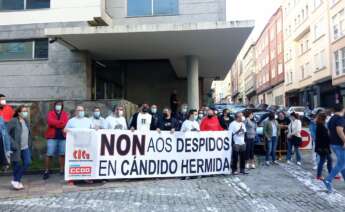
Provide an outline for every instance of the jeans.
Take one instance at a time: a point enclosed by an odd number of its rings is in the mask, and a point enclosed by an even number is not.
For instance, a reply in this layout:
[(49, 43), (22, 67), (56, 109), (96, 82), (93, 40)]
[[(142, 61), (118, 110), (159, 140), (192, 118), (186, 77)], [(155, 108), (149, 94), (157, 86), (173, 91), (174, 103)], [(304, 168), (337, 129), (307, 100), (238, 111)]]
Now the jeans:
[(246, 145), (238, 145), (234, 144), (232, 150), (232, 155), (231, 166), (232, 172), (238, 171), (237, 170), (238, 160), (240, 160), (240, 172), (244, 172), (245, 170), (245, 163), (246, 149)]
[(247, 138), (245, 139), (246, 147), (246, 160), (254, 160), (254, 148), (255, 138)]
[(298, 146), (292, 145), (291, 141), (289, 139), (288, 142), (288, 146), (286, 159), (289, 161), (291, 160), (292, 148), (293, 146), (295, 151), (296, 157), (296, 161), (299, 162), (301, 161), (301, 154)]
[(66, 140), (54, 139), (48, 139), (47, 142), (47, 156), (52, 156), (56, 155), (57, 152), (59, 156), (64, 156), (65, 154), (65, 146)]
[(331, 183), (332, 183), (333, 180), (338, 173), (341, 172), (342, 175), (345, 180), (345, 148), (339, 145), (331, 145), (331, 147), (334, 153), (336, 154), (337, 160), (335, 167), (333, 168), (331, 172), (325, 180)]
[(23, 149), (25, 150), (21, 150), (21, 157), (23, 164), (22, 166), (20, 163), (20, 161), (14, 161), (13, 164), (13, 181), (20, 182), (22, 177), (24, 174), (26, 170), (27, 170), (31, 163), (31, 154), (29, 149)]
[(332, 159), (331, 154), (326, 154), (328, 155), (320, 155), (319, 157), (319, 161), (317, 169), (317, 176), (320, 177), (322, 176), (322, 172), (324, 163), (327, 161), (327, 168), (329, 173), (331, 173), (332, 167)]
[(277, 137), (273, 136), (275, 137), (271, 137), (271, 139), (267, 142), (266, 149), (266, 158), (265, 156), (266, 161), (270, 161), (269, 160), (270, 155), (272, 157), (272, 161), (275, 161), (276, 159), (277, 142)]

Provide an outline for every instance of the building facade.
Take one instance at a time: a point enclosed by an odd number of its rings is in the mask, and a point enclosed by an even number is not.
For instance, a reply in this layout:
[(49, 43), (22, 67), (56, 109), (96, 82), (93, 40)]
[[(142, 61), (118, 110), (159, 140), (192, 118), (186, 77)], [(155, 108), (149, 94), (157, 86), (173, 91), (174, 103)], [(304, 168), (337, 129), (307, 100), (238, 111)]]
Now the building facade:
[(248, 49), (245, 53), (243, 57), (243, 61), (244, 81), (244, 90), (245, 102), (248, 104), (254, 104), (254, 105), (258, 104), (258, 102), (256, 94), (256, 74), (257, 76), (256, 69), (255, 44), (251, 44)]
[[(144, 0), (139, 2), (134, 0), (4, 0), (0, 2), (0, 91), (13, 101), (50, 100), (60, 99), (69, 100), (125, 99), (137, 103), (147, 102), (156, 103), (161, 106), (168, 105), (170, 92), (174, 89), (178, 90), (181, 101), (186, 102), (193, 108), (197, 108), (206, 99), (213, 79), (224, 79), (238, 52), (253, 28), (253, 21), (226, 21), (226, 0)], [(216, 43), (211, 40), (221, 41)]]
[(258, 102), (262, 104), (263, 103), (271, 105), (284, 105), (284, 93), (285, 93), (283, 84), (284, 80), (284, 61), (283, 30), (283, 15), (282, 10), (280, 7), (273, 15), (268, 22), (266, 26), (259, 37), (256, 43), (256, 47), (255, 51), (256, 61), (257, 76), (256, 81), (256, 90), (258, 97)]

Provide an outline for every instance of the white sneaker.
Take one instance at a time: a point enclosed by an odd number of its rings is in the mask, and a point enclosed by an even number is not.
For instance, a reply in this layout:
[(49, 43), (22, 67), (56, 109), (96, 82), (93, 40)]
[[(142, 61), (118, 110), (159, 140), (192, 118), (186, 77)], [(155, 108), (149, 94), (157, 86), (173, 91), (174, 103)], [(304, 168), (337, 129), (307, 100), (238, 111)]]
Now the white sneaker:
[(267, 161), (264, 163), (268, 166), (271, 164), (269, 163), (271, 162)]
[(249, 169), (249, 164), (247, 163), (245, 167), (247, 169)]
[(24, 189), (24, 187), (22, 183), (20, 182), (18, 182), (18, 185), (19, 189)]
[(16, 190), (19, 190), (20, 189), (19, 182), (15, 181), (11, 181), (11, 183), (12, 187)]
[(287, 160), (286, 162), (287, 164), (291, 164), (291, 160)]
[(300, 162), (295, 163), (299, 166), (303, 165), (300, 163), (302, 162)]
[(254, 163), (252, 164), (251, 165), (251, 169), (255, 169), (256, 167)]
[(317, 166), (313, 166), (313, 170), (317, 170)]

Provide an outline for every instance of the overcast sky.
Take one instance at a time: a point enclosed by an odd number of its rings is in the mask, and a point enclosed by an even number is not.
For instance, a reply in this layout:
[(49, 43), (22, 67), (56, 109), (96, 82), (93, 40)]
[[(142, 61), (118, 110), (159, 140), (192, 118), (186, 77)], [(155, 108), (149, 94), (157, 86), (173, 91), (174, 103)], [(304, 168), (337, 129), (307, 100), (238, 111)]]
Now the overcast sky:
[(273, 14), (279, 6), (282, 0), (227, 0), (227, 20), (241, 20), (250, 19), (255, 20), (256, 25), (252, 35), (252, 39), (256, 39), (269, 19)]

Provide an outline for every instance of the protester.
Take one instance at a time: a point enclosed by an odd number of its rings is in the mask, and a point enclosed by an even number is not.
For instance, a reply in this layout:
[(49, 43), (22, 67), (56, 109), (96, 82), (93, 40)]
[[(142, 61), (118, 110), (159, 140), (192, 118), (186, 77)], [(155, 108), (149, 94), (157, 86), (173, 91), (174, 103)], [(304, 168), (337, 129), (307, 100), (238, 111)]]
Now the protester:
[(323, 181), (329, 193), (333, 191), (332, 184), (333, 180), (340, 171), (342, 175), (345, 180), (345, 132), (344, 134), (345, 122), (344, 114), (345, 110), (341, 104), (336, 104), (334, 110), (334, 114), (329, 121), (328, 126), (329, 131), (330, 135), (330, 140), (331, 148), (336, 155), (337, 160), (335, 166), (325, 180)]
[(158, 109), (157, 105), (153, 104), (154, 105), (151, 105), (150, 113), (152, 117), (153, 122), (152, 126), (152, 130), (157, 130), (159, 128), (160, 122), (162, 118), (162, 115), (159, 111), (158, 113)]
[(149, 114), (149, 105), (145, 103), (139, 108), (139, 112), (135, 113), (132, 118), (130, 125), (130, 128), (133, 132), (134, 130), (145, 131), (149, 131), (154, 129), (153, 123), (153, 119), (151, 114)]
[(66, 134), (63, 131), (68, 121), (69, 116), (67, 112), (64, 111), (64, 105), (62, 101), (58, 101), (53, 104), (53, 109), (48, 112), (47, 117), (47, 123), (48, 127), (45, 133), (45, 137), (47, 140), (47, 152), (45, 160), (45, 170), (43, 174), (44, 181), (50, 177), (50, 166), (52, 157), (58, 154), (59, 158), (60, 172), (61, 176), (64, 173), (65, 159)]
[(188, 106), (187, 104), (183, 104), (181, 107), (181, 111), (178, 113), (177, 118), (179, 124), (178, 129), (180, 129), (182, 125), (183, 122), (188, 119)]
[[(7, 128), (11, 141), (11, 149), (13, 153), (11, 155), (11, 161), (13, 165), (13, 179), (11, 183), (14, 189), (17, 190), (23, 189), (24, 187), (21, 181), (22, 178), (31, 163), (31, 158), (32, 138), (31, 131), (28, 120), (29, 113), (27, 107), (21, 104), (16, 110), (14, 115), (12, 119), (8, 124)], [(19, 162), (22, 160), (23, 165)]]
[[(79, 105), (77, 105), (75, 111), (75, 116), (69, 120), (68, 121), (64, 130), (65, 133), (72, 129), (92, 129), (92, 123), (90, 119), (85, 117), (85, 110), (83, 106)], [(68, 181), (69, 186), (70, 185), (74, 185), (74, 182), (72, 181)], [(91, 183), (94, 181), (88, 180), (87, 183)]]
[(188, 114), (188, 119), (184, 121), (181, 128), (181, 132), (198, 131), (200, 131), (199, 124), (197, 120), (198, 118), (198, 114), (197, 110), (190, 110)]
[(106, 129), (107, 127), (107, 123), (106, 121), (102, 116), (100, 107), (94, 107), (92, 117), (91, 115), (90, 120), (92, 124), (92, 129), (97, 129), (95, 130), (102, 129)]
[(266, 161), (266, 165), (269, 166), (270, 164), (269, 158), (271, 155), (272, 162), (273, 164), (277, 164), (276, 159), (277, 139), (278, 138), (280, 134), (280, 130), (278, 122), (275, 119), (275, 115), (274, 113), (270, 113), (268, 118), (269, 119), (265, 121), (263, 129), (263, 133), (266, 140), (266, 155), (265, 159)]
[(301, 121), (299, 119), (299, 115), (296, 113), (294, 112), (290, 115), (291, 121), (288, 127), (288, 147), (286, 159), (287, 159), (287, 163), (290, 164), (291, 162), (292, 147), (294, 149), (296, 156), (296, 161), (297, 165), (301, 165), (301, 154), (299, 148), (300, 145), (302, 141), (301, 134), (300, 134), (302, 127)]
[(2, 117), (0, 115), (0, 166), (4, 167), (8, 168), (7, 167), (10, 163), (11, 145), (10, 138), (8, 134), (7, 127)]
[(252, 112), (251, 111), (247, 111), (245, 115), (246, 119), (244, 123), (245, 123), (246, 132), (245, 134), (246, 154), (246, 168), (249, 169), (249, 168), (254, 169), (256, 168), (255, 164), (254, 155), (254, 150), (255, 140), (257, 133), (256, 134), (257, 125), (255, 121), (253, 119), (254, 117)]
[(230, 112), (229, 109), (224, 109), (222, 113), (222, 114), (219, 119), (220, 121), (220, 125), (221, 125), (223, 129), (228, 129), (231, 122), (235, 120), (230, 116)]
[(178, 90), (174, 89), (170, 97), (170, 106), (172, 113), (172, 114), (175, 118), (177, 116), (177, 112), (179, 104), (179, 102), (177, 94), (177, 91)]
[(200, 128), (201, 131), (222, 131), (224, 130), (221, 126), (219, 122), (219, 120), (217, 116), (215, 115), (214, 110), (216, 109), (212, 108), (209, 108), (207, 111), (207, 117), (206, 117), (201, 121)]
[(278, 115), (277, 120), (279, 125), (280, 131), (280, 136), (278, 140), (278, 146), (280, 154), (279, 155), (279, 159), (281, 159), (281, 152), (286, 150), (287, 148), (287, 132), (288, 126), (290, 123), (290, 119), (287, 117), (286, 116), (284, 112), (279, 112)]
[(322, 173), (324, 163), (327, 161), (327, 168), (329, 173), (331, 172), (332, 168), (332, 160), (330, 146), (330, 139), (329, 135), (328, 130), (325, 125), (326, 120), (326, 116), (327, 117), (325, 113), (321, 113), (316, 116), (315, 146), (315, 151), (318, 155), (320, 157), (317, 169), (317, 179), (319, 180), (323, 180)]
[(123, 106), (119, 105), (118, 106), (114, 106), (112, 112), (106, 119), (107, 129), (128, 130), (127, 122), (124, 116), (124, 110)]
[(4, 94), (0, 94), (0, 118), (1, 116), (6, 124), (8, 122), (13, 118), (14, 112), (13, 108), (9, 105), (7, 104), (6, 100), (6, 96)]
[(163, 111), (163, 117), (160, 123), (159, 131), (160, 130), (165, 131), (169, 131), (173, 132), (178, 129), (179, 125), (178, 120), (173, 117), (172, 116), (171, 110), (168, 108), (164, 108)]
[(229, 129), (229, 134), (232, 144), (233, 144), (232, 149), (232, 156), (231, 165), (232, 173), (233, 175), (237, 175), (239, 174), (237, 170), (238, 163), (238, 159), (239, 159), (240, 167), (240, 173), (243, 174), (248, 174), (245, 170), (245, 161), (246, 151), (245, 138), (246, 128), (244, 123), (243, 122), (243, 113), (239, 112), (235, 114), (235, 120), (230, 124)]
[(313, 150), (312, 154), (313, 164), (314, 164), (313, 169), (316, 170), (318, 166), (319, 160), (319, 156), (318, 156), (316, 151), (315, 150), (316, 131), (316, 122), (317, 114), (315, 114), (312, 112), (310, 116), (310, 118), (308, 126), (309, 130), (312, 140), (312, 144)]
[(204, 117), (204, 112), (201, 108), (198, 112), (198, 119), (197, 120), (199, 124), (200, 124), (202, 120)]

